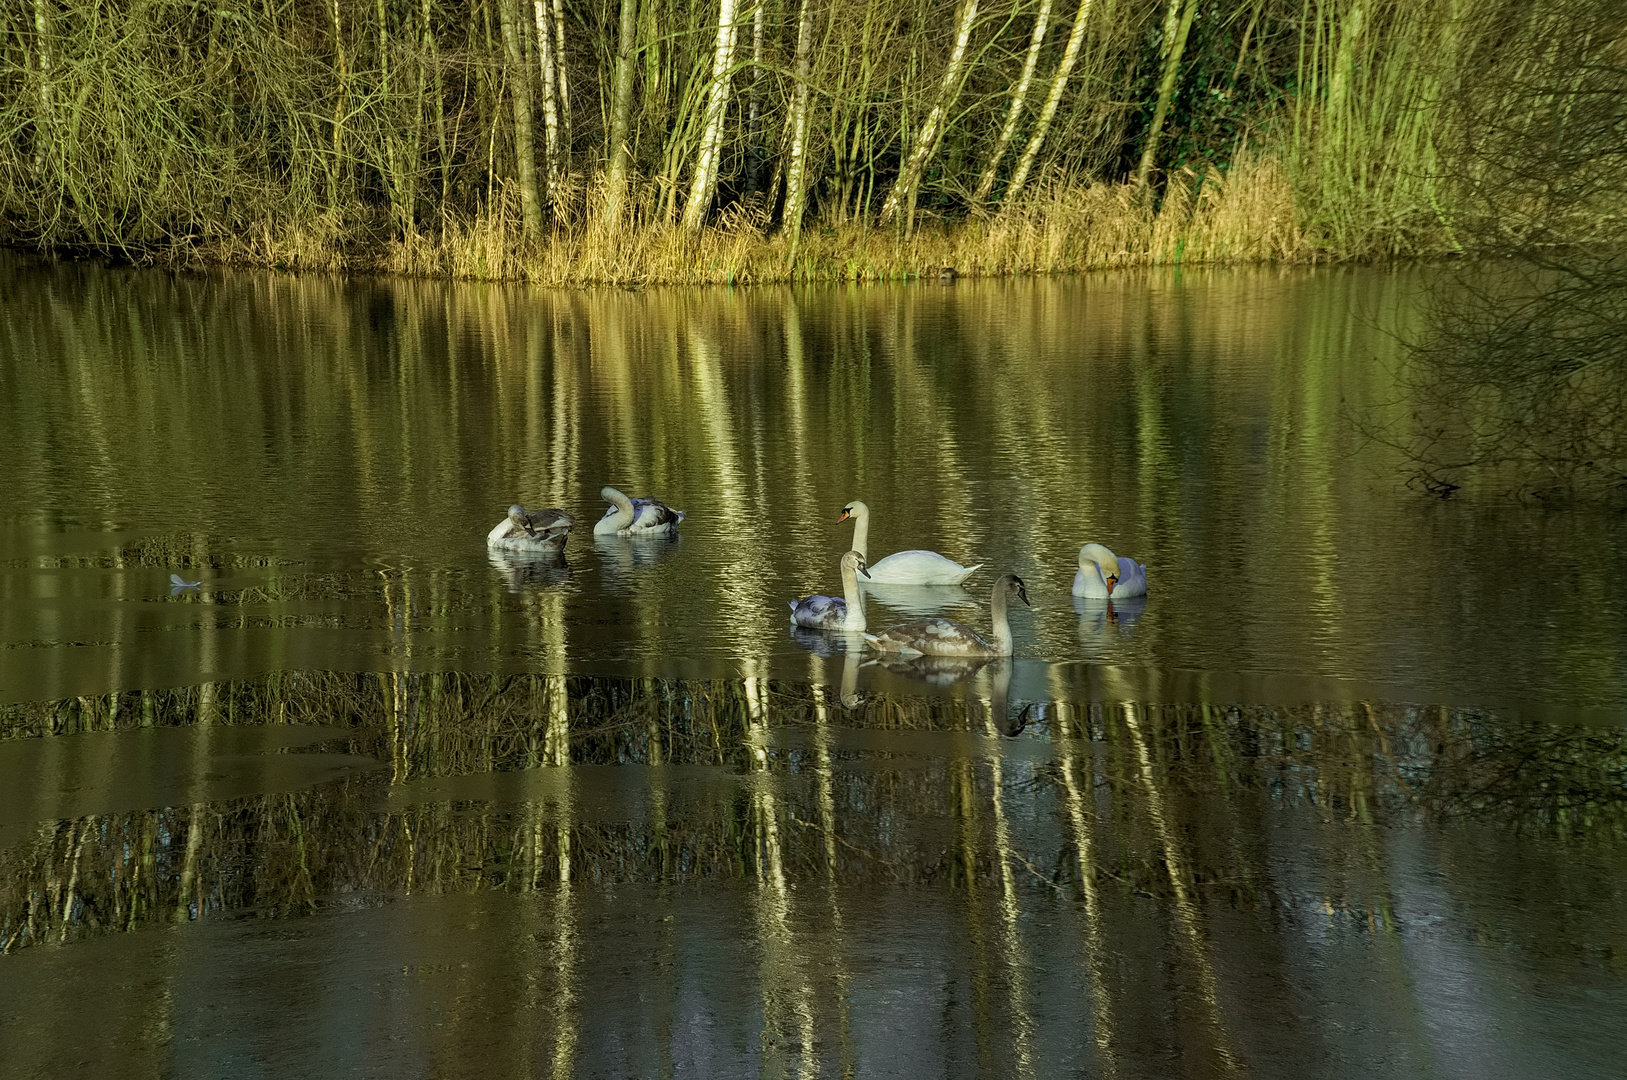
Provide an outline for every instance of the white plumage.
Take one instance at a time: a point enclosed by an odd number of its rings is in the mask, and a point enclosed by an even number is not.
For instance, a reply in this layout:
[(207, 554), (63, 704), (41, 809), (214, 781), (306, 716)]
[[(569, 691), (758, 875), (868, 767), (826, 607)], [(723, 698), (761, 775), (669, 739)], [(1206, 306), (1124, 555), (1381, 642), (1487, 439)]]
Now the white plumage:
[(1079, 597), (1117, 600), (1147, 595), (1145, 566), (1128, 557), (1120, 557), (1101, 544), (1087, 543), (1081, 547), (1078, 560), (1078, 570), (1072, 586), (1072, 595)]
[(601, 496), (611, 504), (601, 519), (594, 524), (594, 535), (653, 536), (669, 536), (675, 534), (677, 526), (686, 517), (683, 511), (673, 509), (656, 499), (647, 497), (630, 498), (614, 487), (607, 486), (601, 489)]
[(557, 550), (562, 547), (575, 522), (573, 515), (556, 508), (527, 512), (521, 504), (514, 504), (509, 509), (507, 517), (496, 525), (488, 534), (488, 547), (495, 550), (526, 551)]
[(933, 551), (916, 549), (899, 552), (868, 564), (867, 543), (870, 511), (865, 502), (854, 500), (843, 509), (838, 522), (852, 519), (855, 523), (853, 547), (867, 562), (870, 579), (881, 584), (956, 585), (970, 577), (982, 564), (967, 567)]

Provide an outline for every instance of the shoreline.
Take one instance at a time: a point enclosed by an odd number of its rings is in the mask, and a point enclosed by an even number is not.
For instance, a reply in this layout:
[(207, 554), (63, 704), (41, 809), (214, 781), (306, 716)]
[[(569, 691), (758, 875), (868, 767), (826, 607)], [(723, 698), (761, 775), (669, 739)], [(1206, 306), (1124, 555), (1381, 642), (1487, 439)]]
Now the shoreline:
[(9, 250), (49, 259), (121, 257), (130, 265), (184, 270), (251, 269), (574, 287), (640, 288), (662, 286), (902, 282), (940, 277), (1011, 278), (1164, 266), (1317, 265), (1424, 259), (1460, 254), (1446, 230), (1421, 221), (1413, 229), (1371, 233), (1355, 250), (1339, 250), (1298, 207), (1285, 171), (1273, 158), (1238, 163), (1230, 173), (1174, 177), (1156, 207), (1132, 184), (1097, 184), (1036, 190), (1019, 204), (955, 219), (919, 215), (912, 233), (863, 221), (812, 222), (797, 238), (734, 213), (696, 231), (667, 222), (616, 227), (590, 222), (535, 240), (525, 237), (517, 192), (505, 191), (489, 212), (381, 238), (387, 215), (364, 221), (334, 211), (304, 222), (222, 222), (219, 233), (139, 250), (97, 247), (42, 250), (7, 241)]

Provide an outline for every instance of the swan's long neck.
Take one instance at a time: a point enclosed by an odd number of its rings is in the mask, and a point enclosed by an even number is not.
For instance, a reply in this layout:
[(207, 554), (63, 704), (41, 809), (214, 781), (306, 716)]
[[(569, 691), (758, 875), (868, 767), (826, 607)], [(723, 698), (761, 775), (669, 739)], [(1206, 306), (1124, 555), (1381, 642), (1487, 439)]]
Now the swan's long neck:
[(1093, 559), (1081, 556), (1079, 563), (1080, 571), (1084, 573), (1088, 579), (1094, 579), (1105, 589), (1107, 588), (1106, 579), (1100, 563)]
[(1011, 678), (1011, 664), (1002, 660), (992, 666), (991, 709), (1002, 729), (1007, 722), (1007, 715), (1009, 708), (1009, 693)]
[(595, 533), (618, 532), (630, 526), (635, 518), (634, 508), (631, 499), (620, 491), (612, 488), (605, 488), (600, 493), (609, 502), (615, 506), (617, 511), (613, 516), (601, 520), (595, 527)]
[(1080, 570), (1086, 574), (1087, 578), (1094, 577), (1104, 589), (1108, 588), (1107, 580), (1109, 573), (1106, 569), (1106, 565), (1117, 565), (1117, 558), (1109, 548), (1097, 543), (1087, 543), (1080, 548), (1079, 563)]
[(1005, 579), (996, 582), (991, 599), (992, 626), (994, 641), (998, 655), (1005, 656), (1011, 655), (1014, 650), (1014, 641), (1009, 623), (1007, 608), (1009, 591)]
[(845, 708), (856, 708), (860, 703), (857, 686), (860, 663), (860, 652), (856, 649), (849, 649), (844, 656), (840, 688), (841, 701)]
[(867, 546), (869, 519), (868, 507), (862, 506), (857, 507), (851, 516), (854, 522), (854, 532), (852, 550), (856, 550), (864, 560), (868, 563), (868, 553)]
[(862, 595), (859, 589), (856, 568), (844, 560), (841, 568), (844, 599), (846, 607), (846, 612), (841, 629), (848, 632), (860, 632), (867, 628)]

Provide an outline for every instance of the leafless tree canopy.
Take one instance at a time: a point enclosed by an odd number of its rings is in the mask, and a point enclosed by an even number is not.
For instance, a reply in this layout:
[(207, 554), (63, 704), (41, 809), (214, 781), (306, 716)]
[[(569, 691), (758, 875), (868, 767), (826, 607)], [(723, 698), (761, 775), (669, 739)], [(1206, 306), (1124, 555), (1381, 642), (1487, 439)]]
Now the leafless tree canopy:
[(1455, 103), (1462, 143), (1449, 149), (1450, 178), (1463, 193), (1458, 241), (1468, 254), (1493, 256), (1494, 262), (1469, 260), (1432, 289), (1425, 332), (1411, 343), (1402, 378), (1414, 399), (1413, 428), (1404, 440), (1421, 487), (1445, 495), (1465, 485), (1549, 497), (1620, 498), (1627, 490), (1627, 256), (1620, 247), (1627, 208), (1627, 34), (1620, 6), (1599, 0), (1573, 0), (1540, 13), (1539, 31), (1520, 38), (1520, 47), (1499, 49), (1494, 39)]

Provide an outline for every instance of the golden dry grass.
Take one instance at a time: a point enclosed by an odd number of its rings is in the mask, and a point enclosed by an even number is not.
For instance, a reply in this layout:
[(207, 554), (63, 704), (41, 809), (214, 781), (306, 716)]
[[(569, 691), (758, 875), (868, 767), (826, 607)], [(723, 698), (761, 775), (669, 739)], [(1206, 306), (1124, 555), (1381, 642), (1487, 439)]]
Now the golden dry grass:
[(733, 215), (698, 233), (662, 222), (612, 229), (591, 221), (532, 244), (524, 239), (518, 197), (512, 189), (492, 201), (490, 210), (470, 218), (450, 218), (437, 231), (413, 231), (401, 238), (370, 244), (351, 235), (331, 216), (277, 230), (268, 224), (172, 253), (172, 262), (305, 270), (382, 272), (421, 277), (523, 281), (546, 286), (743, 284), (794, 281), (882, 281), (934, 276), (947, 266), (966, 276), (1030, 275), (1180, 263), (1313, 262), (1327, 255), (1300, 227), (1290, 180), (1276, 159), (1244, 157), (1224, 176), (1215, 170), (1172, 177), (1157, 204), (1130, 184), (1036, 184), (1020, 202), (993, 213), (951, 221), (922, 214), (912, 233), (853, 224), (810, 224), (797, 243), (781, 232), (768, 232), (750, 214)]

